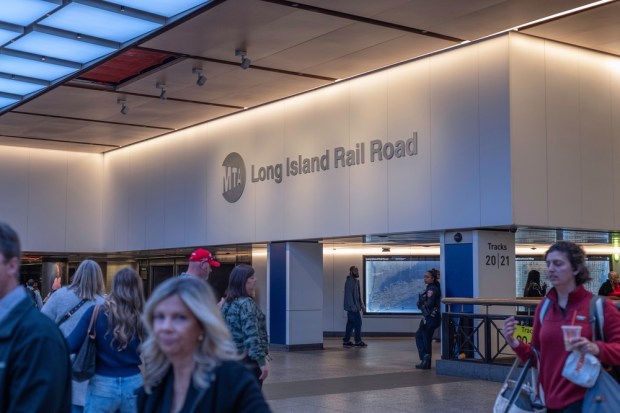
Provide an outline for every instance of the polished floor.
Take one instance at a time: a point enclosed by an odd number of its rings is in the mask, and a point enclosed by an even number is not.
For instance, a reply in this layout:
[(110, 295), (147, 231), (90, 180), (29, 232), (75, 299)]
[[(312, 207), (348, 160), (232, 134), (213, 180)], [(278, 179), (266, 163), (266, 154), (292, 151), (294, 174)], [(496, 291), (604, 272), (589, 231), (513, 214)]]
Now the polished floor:
[[(430, 370), (416, 370), (417, 354), (412, 338), (365, 338), (368, 348), (342, 348), (340, 338), (325, 338), (324, 350), (296, 352), (273, 351), (269, 377), (262, 389), (274, 413), (326, 413), (330, 412), (363, 413), (439, 412), (444, 413), (492, 411), (493, 402), (502, 383), (489, 382), (458, 377), (436, 375), (434, 367)], [(434, 357), (439, 357), (439, 344), (434, 343)]]

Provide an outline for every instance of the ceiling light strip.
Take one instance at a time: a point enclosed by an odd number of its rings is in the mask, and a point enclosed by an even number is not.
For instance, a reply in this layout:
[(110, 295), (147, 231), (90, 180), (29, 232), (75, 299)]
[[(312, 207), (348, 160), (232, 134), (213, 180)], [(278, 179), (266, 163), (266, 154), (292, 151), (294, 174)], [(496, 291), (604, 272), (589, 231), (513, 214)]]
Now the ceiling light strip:
[(14, 135), (0, 134), (0, 142), (4, 138), (16, 139), (27, 140), (39, 141), (44, 142), (49, 142), (54, 144), (61, 143), (65, 143), (75, 145), (83, 145), (113, 148), (116, 149), (120, 148), (123, 146), (110, 144), (93, 143), (78, 141), (62, 140), (43, 138), (30, 137)]
[(524, 30), (529, 29), (535, 27), (544, 23), (548, 23), (552, 21), (578, 14), (584, 11), (588, 11), (603, 6), (607, 4), (616, 2), (620, 1), (620, 0), (601, 0), (559, 13), (558, 13), (517, 26), (504, 31)]

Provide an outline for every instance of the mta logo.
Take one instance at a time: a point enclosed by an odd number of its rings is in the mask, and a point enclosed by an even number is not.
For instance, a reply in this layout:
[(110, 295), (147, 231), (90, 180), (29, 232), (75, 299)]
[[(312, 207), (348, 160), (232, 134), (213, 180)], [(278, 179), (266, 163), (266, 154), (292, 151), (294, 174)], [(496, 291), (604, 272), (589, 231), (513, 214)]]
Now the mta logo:
[(223, 188), (223, 198), (230, 203), (236, 202), (242, 195), (245, 187), (246, 179), (246, 171), (244, 162), (241, 156), (235, 152), (231, 152), (225, 159), (222, 165), (224, 167)]

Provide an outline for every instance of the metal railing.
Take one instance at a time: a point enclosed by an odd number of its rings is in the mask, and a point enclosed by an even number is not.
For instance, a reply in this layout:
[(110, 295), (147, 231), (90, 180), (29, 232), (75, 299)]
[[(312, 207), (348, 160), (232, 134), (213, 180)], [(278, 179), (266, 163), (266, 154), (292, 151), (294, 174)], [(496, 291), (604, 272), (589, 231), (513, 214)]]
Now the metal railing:
[[(500, 299), (444, 298), (445, 310), (442, 314), (442, 359), (452, 359), (482, 363), (491, 363), (502, 364), (502, 358), (512, 360), (515, 355), (505, 342), (502, 332), (502, 324), (509, 314), (493, 314), (489, 307), (495, 306), (514, 307), (514, 315), (523, 325), (532, 325), (534, 311), (540, 300), (539, 298), (531, 299)], [(484, 312), (474, 312), (472, 306), (484, 307)], [(526, 308), (520, 311), (519, 308)]]
[[(542, 298), (528, 298), (504, 299), (486, 298), (482, 299), (468, 298), (444, 298), (445, 310), (442, 314), (442, 359), (457, 360), (493, 364), (505, 364), (514, 360), (515, 354), (506, 343), (502, 331), (503, 321), (512, 314), (523, 325), (532, 326), (536, 307), (540, 302)], [(493, 314), (491, 307), (495, 306), (502, 307), (513, 307), (511, 314)], [(620, 311), (620, 300), (615, 297), (606, 297), (613, 300)], [(475, 306), (484, 308), (484, 312), (475, 312)]]

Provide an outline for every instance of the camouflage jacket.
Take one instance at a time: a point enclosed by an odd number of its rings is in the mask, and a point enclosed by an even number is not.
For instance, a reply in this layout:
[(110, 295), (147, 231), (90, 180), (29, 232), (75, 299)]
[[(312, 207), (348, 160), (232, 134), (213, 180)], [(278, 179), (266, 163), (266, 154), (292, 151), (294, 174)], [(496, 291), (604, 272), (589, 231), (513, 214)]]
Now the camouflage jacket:
[(257, 361), (260, 366), (265, 365), (265, 358), (268, 352), (268, 341), (266, 327), (265, 316), (251, 297), (240, 297), (231, 302), (225, 302), (221, 309), (222, 313), (231, 333), (238, 350), (241, 353), (247, 352), (247, 356), (251, 359)]

